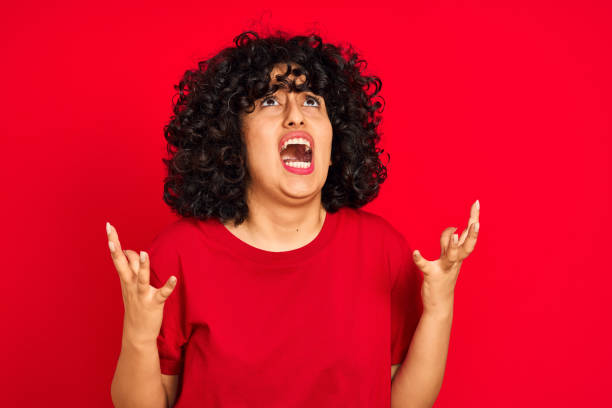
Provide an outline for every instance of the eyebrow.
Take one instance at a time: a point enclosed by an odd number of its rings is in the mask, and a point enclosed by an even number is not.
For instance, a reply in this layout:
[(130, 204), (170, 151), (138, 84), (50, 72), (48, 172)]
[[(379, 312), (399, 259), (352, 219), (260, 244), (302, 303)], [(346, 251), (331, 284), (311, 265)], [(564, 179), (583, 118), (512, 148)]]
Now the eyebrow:
[[(296, 85), (296, 79), (289, 81), (285, 79), (272, 84), (270, 84), (270, 88), (275, 87), (273, 86), (278, 86), (277, 90), (280, 89), (289, 89), (289, 93), (295, 93), (310, 92), (316, 94), (310, 87), (306, 85), (306, 82), (304, 82), (300, 85)], [(274, 92), (269, 92), (270, 95)]]

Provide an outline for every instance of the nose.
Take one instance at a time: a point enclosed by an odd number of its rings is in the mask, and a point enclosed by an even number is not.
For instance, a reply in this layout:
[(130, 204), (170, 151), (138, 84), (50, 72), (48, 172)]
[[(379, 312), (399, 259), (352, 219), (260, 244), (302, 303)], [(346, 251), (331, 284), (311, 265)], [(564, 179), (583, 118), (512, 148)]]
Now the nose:
[(298, 96), (292, 93), (287, 99), (287, 109), (283, 125), (288, 128), (300, 127), (304, 125), (304, 118), (303, 113), (298, 105), (297, 97)]

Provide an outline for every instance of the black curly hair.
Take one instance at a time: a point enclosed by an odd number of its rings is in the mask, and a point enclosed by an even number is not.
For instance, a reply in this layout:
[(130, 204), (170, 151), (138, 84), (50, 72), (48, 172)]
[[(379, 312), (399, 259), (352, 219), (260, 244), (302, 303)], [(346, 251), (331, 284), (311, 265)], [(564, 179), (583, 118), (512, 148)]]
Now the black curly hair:
[[(368, 63), (359, 57), (351, 45), (347, 47), (322, 42), (321, 37), (315, 34), (290, 37), (281, 30), (262, 39), (255, 31), (245, 31), (233, 39), (235, 46), (225, 48), (212, 58), (198, 62), (198, 69), (187, 70), (176, 88), (178, 99), (173, 105), (174, 114), (163, 130), (170, 158), (162, 159), (169, 173), (164, 180), (164, 201), (177, 215), (205, 220), (213, 216), (223, 223), (232, 220), (237, 226), (248, 218), (246, 191), (250, 178), (246, 164), (246, 150), (242, 135), (241, 115), (253, 109), (256, 100), (274, 93), (283, 83), (270, 86), (270, 72), (277, 63), (299, 65), (294, 69), (289, 65), (280, 82), (292, 73), (296, 76), (305, 75), (306, 81), (299, 86), (291, 85), (297, 91), (308, 90), (324, 98), (333, 131), (331, 156), (332, 162), (321, 195), (322, 206), (331, 214), (344, 206), (359, 208), (377, 197), (380, 186), (387, 178), (387, 170), (379, 157), (384, 151), (375, 147), (380, 139), (378, 128), (381, 118), (375, 113), (385, 104), (374, 100), (383, 85), (379, 77), (362, 75), (362, 63)], [(374, 92), (368, 92), (373, 84)]]

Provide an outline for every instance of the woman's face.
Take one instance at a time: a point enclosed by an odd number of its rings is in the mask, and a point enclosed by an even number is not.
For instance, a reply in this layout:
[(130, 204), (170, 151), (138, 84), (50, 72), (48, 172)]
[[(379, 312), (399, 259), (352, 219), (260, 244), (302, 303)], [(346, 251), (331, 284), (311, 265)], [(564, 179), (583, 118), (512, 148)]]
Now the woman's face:
[[(332, 137), (332, 128), (323, 98), (308, 91), (299, 93), (289, 92), (287, 88), (279, 88), (275, 94), (256, 100), (254, 112), (242, 115), (243, 134), (247, 153), (247, 165), (253, 183), (248, 187), (255, 197), (283, 201), (290, 204), (295, 204), (318, 196), (326, 180), (331, 157)], [(275, 75), (286, 73), (286, 64), (277, 64), (271, 72), (271, 84), (276, 84)], [(302, 84), (306, 77), (303, 75), (296, 79), (296, 85)], [(294, 75), (287, 77), (288, 82), (295, 79)], [(309, 148), (303, 141), (308, 141)]]

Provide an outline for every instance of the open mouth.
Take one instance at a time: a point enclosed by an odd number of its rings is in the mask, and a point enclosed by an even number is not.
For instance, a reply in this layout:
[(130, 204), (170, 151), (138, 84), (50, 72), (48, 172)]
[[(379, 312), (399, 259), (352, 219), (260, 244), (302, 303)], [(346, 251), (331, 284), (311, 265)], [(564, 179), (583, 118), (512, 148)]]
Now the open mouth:
[(286, 141), (281, 148), (280, 155), (281, 159), (286, 166), (298, 169), (309, 169), (312, 165), (312, 152), (310, 142), (304, 138), (295, 137)]

